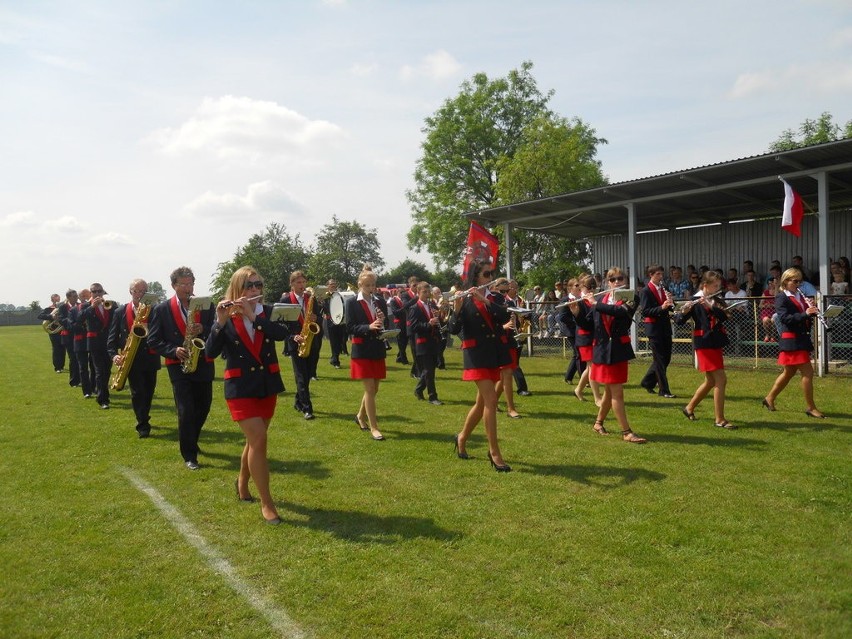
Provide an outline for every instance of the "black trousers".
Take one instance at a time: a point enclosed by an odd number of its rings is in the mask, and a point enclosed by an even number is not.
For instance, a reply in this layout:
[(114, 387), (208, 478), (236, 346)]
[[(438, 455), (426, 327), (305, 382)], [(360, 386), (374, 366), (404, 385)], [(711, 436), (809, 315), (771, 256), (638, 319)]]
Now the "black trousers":
[(653, 360), (641, 382), (641, 386), (649, 390), (659, 387), (659, 394), (671, 394), (667, 377), (667, 368), (671, 361), (672, 349), (672, 343), (671, 338), (649, 338), (649, 345), (652, 352)]
[(180, 377), (176, 376), (171, 378), (173, 392), (178, 418), (178, 428), (180, 451), (184, 461), (197, 461), (200, 434), (210, 410), (212, 399), (212, 381), (194, 381), (188, 374)]
[(572, 349), (572, 358), (566, 371), (564, 378), (566, 382), (572, 382), (575, 375), (582, 374), (582, 370), (580, 370), (580, 360), (579, 351), (575, 345), (575, 339), (572, 337), (567, 337)]
[(345, 348), (346, 334), (345, 326), (338, 326), (328, 319), (325, 319), (325, 333), (327, 337), (331, 352), (329, 363), (334, 366), (340, 366), (340, 354), (344, 352)]
[(109, 381), (112, 362), (106, 349), (98, 349), (90, 352), (90, 354), (95, 371), (95, 377), (94, 384), (97, 395), (97, 401), (99, 405), (109, 404), (110, 400), (109, 385)]
[(512, 371), (516, 391), (521, 392), (519, 391), (527, 392), (528, 388), (524, 373), (520, 365), (521, 347), (517, 349), (519, 363), (517, 367)]
[(405, 364), (409, 363), (407, 352), (409, 342), (407, 332), (403, 328), (397, 336), (398, 353), (396, 358), (396, 362)]
[(73, 387), (79, 386), (81, 382), (80, 377), (80, 373), (77, 355), (78, 354), (74, 351), (73, 342), (68, 342), (63, 345), (67, 354), (69, 369), (69, 385)]
[(311, 372), (309, 358), (300, 358), (296, 352), (290, 354), (293, 367), (296, 389), (294, 408), (303, 413), (313, 413), (313, 409), (310, 394), (310, 390)]
[(66, 353), (65, 347), (62, 343), (62, 337), (58, 334), (50, 334), (49, 337), (51, 343), (52, 357), (52, 363), (55, 371), (60, 371), (64, 369)]
[(156, 387), (158, 371), (154, 370), (139, 370), (132, 367), (128, 375), (128, 383), (130, 387), (131, 401), (136, 418), (136, 431), (141, 432), (150, 432), (150, 410)]
[(89, 354), (87, 350), (75, 350), (79, 375), (79, 381), (83, 395), (91, 395), (93, 391), (93, 380), (90, 375)]
[(433, 400), (437, 399), (437, 393), (435, 383), (435, 371), (437, 364), (437, 356), (430, 354), (416, 356), (416, 362), (419, 373), (418, 380), (414, 391), (419, 395), (423, 394), (424, 390), (428, 391), (428, 399)]
[(310, 353), (308, 357), (310, 378), (318, 378), (317, 369), (323, 338), (323, 334), (322, 331), (314, 336), (311, 345)]

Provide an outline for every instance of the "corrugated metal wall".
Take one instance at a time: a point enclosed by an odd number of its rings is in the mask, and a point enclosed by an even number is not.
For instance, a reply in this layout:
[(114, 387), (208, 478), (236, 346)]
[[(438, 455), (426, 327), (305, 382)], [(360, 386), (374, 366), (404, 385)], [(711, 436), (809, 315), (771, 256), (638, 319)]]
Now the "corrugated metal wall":
[[(761, 276), (767, 272), (771, 261), (777, 259), (785, 269), (794, 255), (802, 255), (806, 269), (813, 273), (818, 273), (818, 226), (816, 216), (808, 215), (803, 220), (801, 239), (781, 230), (779, 219), (643, 234), (637, 236), (637, 263), (641, 269), (652, 263), (658, 263), (666, 267), (675, 264), (684, 268), (688, 265), (741, 269), (743, 260), (749, 259), (754, 262), (756, 272)], [(592, 253), (595, 272), (601, 272), (614, 265), (623, 267), (627, 261), (627, 245), (625, 236), (609, 236), (592, 240)], [(836, 259), (841, 256), (852, 258), (852, 210), (832, 212), (828, 244), (830, 257)]]

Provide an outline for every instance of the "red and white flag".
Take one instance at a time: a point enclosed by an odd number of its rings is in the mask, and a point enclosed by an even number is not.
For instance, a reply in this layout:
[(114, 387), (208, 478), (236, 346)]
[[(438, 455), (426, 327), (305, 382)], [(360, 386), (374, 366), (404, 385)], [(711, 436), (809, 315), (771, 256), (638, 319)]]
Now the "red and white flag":
[(785, 192), (781, 228), (798, 237), (801, 237), (801, 224), (803, 216), (803, 202), (801, 196), (796, 192), (792, 188), (786, 181), (782, 179)]

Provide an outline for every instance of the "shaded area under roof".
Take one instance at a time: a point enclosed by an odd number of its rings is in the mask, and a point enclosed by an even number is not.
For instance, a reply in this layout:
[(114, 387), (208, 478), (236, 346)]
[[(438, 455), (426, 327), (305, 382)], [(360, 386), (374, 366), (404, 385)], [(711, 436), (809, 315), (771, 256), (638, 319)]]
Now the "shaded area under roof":
[(701, 224), (780, 216), (783, 202), (783, 189), (778, 177), (784, 177), (814, 210), (817, 205), (817, 181), (810, 176), (823, 172), (828, 175), (829, 209), (852, 208), (852, 138), (788, 151), (771, 153), (580, 191), (468, 213), (466, 217), (488, 226), (512, 224), (514, 228), (533, 230), (576, 239), (627, 233), (627, 204), (635, 205), (637, 232)]

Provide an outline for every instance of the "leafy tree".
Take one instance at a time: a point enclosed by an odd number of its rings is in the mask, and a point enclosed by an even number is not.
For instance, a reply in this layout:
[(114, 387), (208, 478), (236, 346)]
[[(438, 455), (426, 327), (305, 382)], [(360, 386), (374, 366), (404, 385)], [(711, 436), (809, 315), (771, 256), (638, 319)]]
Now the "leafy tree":
[[(597, 157), (597, 146), (608, 142), (596, 136), (596, 131), (578, 118), (569, 119), (553, 115), (541, 115), (525, 128), (522, 141), (512, 157), (503, 157), (498, 164), (501, 177), (495, 188), (496, 206), (541, 198), (556, 194), (598, 187), (608, 183)], [(521, 227), (514, 227), (513, 232), (513, 272), (521, 285), (540, 283), (549, 287), (555, 280), (578, 274), (589, 257), (588, 244), (540, 231), (526, 231)], [(496, 233), (504, 246), (503, 228), (498, 228)]]
[(852, 120), (848, 121), (844, 128), (833, 122), (833, 116), (828, 112), (823, 112), (817, 120), (805, 119), (799, 127), (798, 134), (791, 129), (787, 129), (770, 145), (769, 152), (785, 151), (821, 143), (852, 137)]
[(151, 281), (148, 286), (148, 292), (152, 293), (157, 295), (158, 301), (162, 302), (167, 298), (167, 294), (162, 285), (159, 281)]
[(490, 80), (485, 73), (478, 73), (470, 80), (462, 83), (460, 92), (456, 97), (449, 99), (431, 116), (425, 120), (422, 154), (414, 170), (415, 187), (406, 193), (412, 209), (413, 224), (407, 236), (409, 248), (418, 251), (425, 250), (432, 255), (439, 267), (455, 267), (460, 264), (468, 229), (468, 220), (462, 216), (466, 212), (492, 206), (495, 201), (495, 190), (500, 178), (499, 169), (504, 158), (512, 157), (521, 142), (525, 128), (539, 116), (549, 114), (547, 104), (554, 91), (542, 94), (531, 72), (533, 64), (526, 60), (519, 69), (510, 71), (507, 77)]
[(406, 259), (401, 262), (395, 267), (382, 275), (382, 281), (388, 283), (405, 283), (411, 275), (417, 276), (421, 280), (432, 281), (431, 275), (425, 265), (410, 259)]
[(224, 295), (233, 272), (242, 266), (250, 265), (257, 269), (264, 278), (265, 284), (265, 301), (270, 302), (277, 302), (283, 292), (289, 288), (289, 276), (292, 271), (304, 268), (310, 254), (303, 245), (298, 234), (291, 238), (283, 224), (271, 223), (260, 233), (250, 237), (246, 245), (238, 248), (233, 258), (229, 261), (220, 263), (211, 283), (211, 290), (214, 297), (221, 299)]
[(331, 223), (324, 226), (319, 232), (315, 250), (309, 261), (310, 279), (317, 283), (324, 283), (330, 278), (335, 278), (343, 288), (346, 284), (355, 284), (364, 264), (369, 264), (377, 274), (384, 265), (380, 250), (376, 229), (368, 229), (356, 221), (347, 222), (338, 220), (334, 215)]

